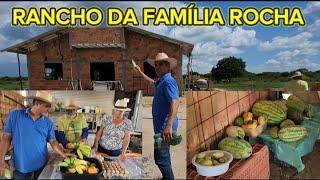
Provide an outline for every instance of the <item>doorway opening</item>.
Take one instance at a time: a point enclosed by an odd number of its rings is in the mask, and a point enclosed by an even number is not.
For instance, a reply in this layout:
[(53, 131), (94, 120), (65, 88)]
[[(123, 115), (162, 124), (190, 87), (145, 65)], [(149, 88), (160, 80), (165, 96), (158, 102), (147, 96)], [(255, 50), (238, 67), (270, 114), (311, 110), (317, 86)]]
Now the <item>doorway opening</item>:
[(115, 81), (115, 69), (114, 62), (102, 62), (104, 63), (98, 62), (100, 63), (90, 63), (90, 72), (91, 80), (94, 81)]

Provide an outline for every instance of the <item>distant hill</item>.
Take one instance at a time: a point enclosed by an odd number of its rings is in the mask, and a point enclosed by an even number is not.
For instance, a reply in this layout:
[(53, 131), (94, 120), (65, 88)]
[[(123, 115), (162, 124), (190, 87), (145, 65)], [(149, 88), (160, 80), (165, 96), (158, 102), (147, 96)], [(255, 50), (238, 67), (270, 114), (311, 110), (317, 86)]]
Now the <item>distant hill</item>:
[[(266, 89), (279, 88), (283, 88), (285, 83), (291, 79), (290, 76), (296, 71), (288, 72), (270, 72), (254, 73), (245, 71), (241, 77), (232, 78), (231, 82), (226, 82), (228, 81), (223, 80), (219, 82), (213, 80), (213, 88), (219, 88), (229, 90), (257, 90)], [(304, 80), (308, 81), (309, 85), (315, 82), (320, 82), (320, 71), (311, 72), (306, 69), (298, 69), (305, 75)], [(212, 79), (211, 74), (212, 73), (202, 74), (195, 72), (193, 74), (191, 83), (195, 81), (195, 80), (199, 78), (203, 78)], [(183, 75), (184, 82), (186, 86), (186, 75)]]

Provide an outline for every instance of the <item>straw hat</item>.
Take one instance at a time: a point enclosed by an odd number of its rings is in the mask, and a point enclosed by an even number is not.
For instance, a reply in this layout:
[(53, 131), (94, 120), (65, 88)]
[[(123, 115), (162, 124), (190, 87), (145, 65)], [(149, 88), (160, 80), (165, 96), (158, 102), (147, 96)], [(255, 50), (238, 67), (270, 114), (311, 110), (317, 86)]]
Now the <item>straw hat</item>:
[(52, 96), (49, 91), (37, 91), (35, 96), (29, 96), (26, 98), (30, 99), (34, 99), (38, 100), (51, 104), (53, 103), (53, 99)]
[(296, 71), (291, 77), (291, 78), (296, 77), (300, 77), (304, 75), (299, 71)]
[(123, 98), (125, 99), (118, 99), (115, 104), (113, 108), (113, 109), (123, 111), (131, 111), (131, 109), (127, 107), (127, 105), (129, 101), (129, 99), (127, 98)]
[(149, 64), (153, 66), (154, 68), (155, 66), (155, 62), (158, 61), (166, 61), (170, 63), (170, 67), (173, 68), (177, 66), (177, 60), (174, 58), (167, 57), (169, 56), (166, 53), (162, 52), (157, 54), (155, 59), (149, 59), (147, 60)]
[(73, 100), (70, 100), (68, 106), (65, 107), (66, 110), (71, 110), (76, 109), (74, 110), (82, 109), (78, 106), (77, 106)]

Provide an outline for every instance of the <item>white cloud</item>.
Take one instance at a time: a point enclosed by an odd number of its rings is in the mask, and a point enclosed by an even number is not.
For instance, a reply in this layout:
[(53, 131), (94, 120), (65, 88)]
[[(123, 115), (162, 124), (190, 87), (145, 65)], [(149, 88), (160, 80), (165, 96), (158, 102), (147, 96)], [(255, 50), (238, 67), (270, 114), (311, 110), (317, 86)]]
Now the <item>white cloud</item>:
[(177, 39), (194, 44), (193, 55), (193, 67), (195, 71), (202, 73), (206, 73), (210, 72), (213, 66), (215, 66), (218, 61), (219, 60), (225, 57), (232, 56), (239, 56), (244, 52), (239, 48), (242, 47), (251, 46), (257, 43), (258, 41), (255, 36), (256, 36), (256, 32), (253, 30), (245, 30), (238, 27), (234, 28), (226, 27), (217, 27), (219, 26), (211, 27), (196, 27), (177, 27), (173, 30), (170, 31), (169, 36), (173, 38)]
[(296, 49), (292, 51), (286, 50), (288, 51), (281, 51), (277, 53), (275, 57), (284, 59), (289, 60), (294, 58), (307, 57), (314, 56), (318, 55), (318, 49)]
[(319, 63), (314, 60), (313, 60), (306, 58), (296, 58), (288, 59), (281, 57), (277, 58), (273, 58), (266, 61), (267, 62), (263, 64), (253, 70), (253, 72), (264, 72), (268, 71), (279, 72), (290, 71), (302, 68), (305, 68), (311, 71), (315, 71), (320, 70), (320, 63)]
[(308, 2), (308, 3), (305, 9), (302, 10), (303, 14), (309, 14), (313, 13), (320, 12), (320, 2), (318, 1), (314, 1), (312, 2)]
[[(15, 63), (17, 64), (17, 54), (13, 53), (3, 52), (4, 53), (0, 53), (0, 64), (4, 64)], [(20, 55), (19, 58), (21, 63), (26, 63), (26, 56), (24, 55)]]
[(259, 49), (263, 51), (268, 51), (286, 49), (290, 49), (294, 48), (301, 49), (318, 48), (320, 45), (320, 43), (318, 42), (312, 42), (311, 39), (313, 36), (313, 34), (309, 32), (303, 32), (294, 36), (288, 37), (278, 36), (274, 38), (270, 41), (261, 41), (261, 43), (259, 45)]
[(270, 59), (266, 61), (266, 64), (269, 65), (280, 65), (280, 62), (274, 59)]
[(224, 41), (224, 44), (227, 46), (239, 47), (240, 46), (248, 46), (253, 45), (257, 43), (256, 34), (255, 30), (246, 30), (242, 29), (244, 28), (236, 27), (230, 35), (226, 37), (226, 41)]
[(7, 40), (7, 38), (0, 34), (0, 42), (8, 41)]
[(315, 32), (320, 30), (320, 19), (317, 19), (315, 22), (308, 27), (308, 31), (311, 32)]
[(175, 27), (173, 31), (172, 29), (169, 34), (171, 37), (182, 40), (192, 43), (202, 43), (211, 42), (213, 41), (219, 43), (221, 46), (228, 47), (248, 46), (253, 45), (257, 43), (256, 34), (257, 33), (253, 30), (243, 30), (245, 29), (239, 27), (233, 28), (228, 27), (224, 26), (223, 27), (215, 26), (207, 26), (201, 27), (194, 26), (190, 27)]

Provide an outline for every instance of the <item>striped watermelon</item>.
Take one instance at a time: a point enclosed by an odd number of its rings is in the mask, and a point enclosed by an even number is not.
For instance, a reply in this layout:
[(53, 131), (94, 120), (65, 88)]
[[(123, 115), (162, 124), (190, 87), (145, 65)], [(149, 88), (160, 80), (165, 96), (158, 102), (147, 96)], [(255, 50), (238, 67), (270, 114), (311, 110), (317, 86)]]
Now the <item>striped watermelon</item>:
[(219, 142), (218, 147), (221, 150), (227, 151), (231, 153), (235, 159), (241, 159), (248, 158), (252, 153), (252, 146), (246, 141), (242, 139), (238, 139), (229, 137), (226, 137)]
[(298, 110), (299, 112), (303, 112), (305, 108), (305, 103), (296, 96), (292, 95), (290, 97), (289, 95), (288, 101), (287, 99), (286, 105), (288, 108), (292, 108)]
[(306, 136), (307, 132), (307, 129), (305, 127), (297, 125), (293, 126), (291, 126), (282, 128), (278, 133), (279, 138), (283, 141), (288, 142), (298, 141), (298, 140), (302, 139)]
[(286, 111), (277, 105), (273, 102), (268, 100), (260, 100), (253, 105), (252, 111), (255, 117), (256, 116), (263, 116), (267, 117), (267, 124), (270, 125), (276, 125), (280, 123), (285, 119), (286, 119), (287, 115)]

